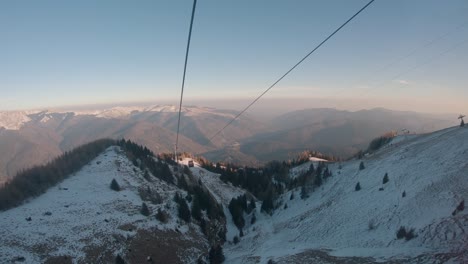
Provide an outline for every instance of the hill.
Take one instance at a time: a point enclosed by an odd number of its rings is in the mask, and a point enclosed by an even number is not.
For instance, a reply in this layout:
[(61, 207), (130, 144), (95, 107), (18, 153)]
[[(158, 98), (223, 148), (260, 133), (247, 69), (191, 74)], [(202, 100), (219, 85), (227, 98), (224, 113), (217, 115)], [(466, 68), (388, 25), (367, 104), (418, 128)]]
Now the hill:
[[(468, 260), (466, 249), (468, 245), (468, 211), (456, 211), (462, 202), (467, 200), (468, 186), (466, 179), (468, 166), (468, 129), (454, 127), (428, 134), (398, 137), (378, 151), (361, 159), (328, 165), (333, 174), (319, 187), (314, 187), (308, 198), (299, 198), (300, 189), (293, 189), (281, 195), (277, 201), (277, 209), (272, 215), (258, 214), (256, 223), (248, 226), (243, 230), (244, 236), (239, 244), (231, 244), (226, 248), (228, 263), (246, 263), (265, 262), (271, 259), (276, 263), (374, 263), (375, 261), (387, 263), (463, 263)], [(414, 237), (397, 239), (397, 231), (403, 227), (406, 231), (414, 230)], [(383, 183), (383, 179), (386, 174), (389, 182)], [(305, 163), (301, 168), (307, 168), (311, 163)], [(290, 199), (292, 191), (296, 194), (294, 199)], [(356, 191), (358, 182), (361, 190)], [(361, 161), (364, 169), (359, 169)], [(285, 210), (283, 204), (288, 204)]]
[(256, 135), (241, 141), (240, 151), (247, 155), (255, 157), (264, 162), (274, 159), (284, 160), (292, 158), (299, 152), (305, 149), (309, 149), (336, 156), (346, 158), (367, 147), (368, 142), (374, 138), (390, 131), (400, 132), (403, 128), (413, 133), (425, 133), (430, 132), (454, 125), (454, 121), (447, 120), (446, 118), (432, 115), (410, 112), (393, 111), (379, 108), (353, 112), (322, 108), (316, 108), (290, 112), (278, 117), (272, 121), (270, 132)]
[[(191, 181), (190, 174), (173, 174), (174, 168), (160, 158), (153, 157), (150, 151), (128, 141), (112, 142), (108, 140), (104, 144), (113, 144), (81, 169), (66, 177), (56, 185), (47, 188), (54, 179), (49, 177), (64, 164), (72, 164), (78, 160), (74, 159), (68, 160), (61, 157), (48, 165), (31, 169), (21, 174), (5, 187), (0, 189), (1, 205), (0, 210), (5, 210), (5, 194), (16, 195), (9, 198), (26, 197), (25, 189), (16, 188), (22, 186), (45, 191), (45, 193), (32, 195), (21, 204), (13, 203), (17, 207), (0, 212), (1, 225), (0, 230), (1, 241), (0, 252), (0, 259), (7, 262), (46, 263), (113, 263), (121, 258), (131, 263), (155, 262), (160, 263), (192, 263), (199, 259), (208, 259), (210, 247), (221, 242), (225, 230), (224, 215), (216, 201), (203, 186)], [(199, 201), (200, 215), (190, 218), (195, 200)], [(65, 155), (78, 157), (84, 153), (78, 153), (81, 147)], [(88, 149), (97, 145), (104, 146), (99, 142), (87, 144)], [(183, 204), (192, 208), (183, 210)], [(191, 250), (180, 250), (187, 247)]]

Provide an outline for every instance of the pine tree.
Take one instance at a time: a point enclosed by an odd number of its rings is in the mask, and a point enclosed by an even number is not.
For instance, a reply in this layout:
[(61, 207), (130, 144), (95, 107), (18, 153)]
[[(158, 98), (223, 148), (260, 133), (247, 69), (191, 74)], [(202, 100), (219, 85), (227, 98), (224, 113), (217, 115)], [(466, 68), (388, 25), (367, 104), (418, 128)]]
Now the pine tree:
[(403, 198), (406, 197), (406, 191), (403, 191), (402, 196)]
[(292, 191), (290, 196), (290, 200), (293, 200), (294, 198), (294, 191)]
[(383, 184), (386, 184), (389, 180), (388, 175), (386, 172), (383, 179)]
[(119, 191), (121, 190), (119, 185), (117, 181), (114, 179), (111, 181), (110, 188), (115, 191)]
[(209, 256), (210, 264), (221, 264), (225, 259), (221, 245), (215, 245), (217, 246), (212, 246), (209, 252)]
[(178, 217), (186, 222), (190, 222), (191, 216), (190, 210), (185, 200), (186, 199), (183, 199), (179, 193), (176, 193), (175, 198), (174, 196), (174, 201), (178, 203)]
[(167, 213), (161, 210), (161, 208), (159, 208), (157, 213), (156, 216), (156, 220), (157, 218), (160, 222), (165, 223), (167, 222), (168, 218), (168, 217)]
[(123, 258), (119, 255), (117, 255), (115, 259), (115, 264), (124, 264), (126, 263)]
[(256, 221), (256, 217), (255, 213), (252, 215), (251, 222), (250, 222), (252, 226)]
[(301, 195), (300, 193), (301, 199), (305, 199), (309, 197), (307, 192), (307, 188), (304, 186), (302, 186), (301, 189)]
[(322, 184), (322, 176), (319, 174), (317, 174), (314, 180), (314, 184), (318, 187), (320, 187)]
[(462, 118), (460, 125), (460, 127), (464, 127), (465, 124), (463, 119)]
[(355, 191), (357, 191), (361, 190), (361, 187), (359, 182), (358, 182), (355, 187)]
[(201, 208), (198, 197), (196, 195), (192, 203), (192, 207), (191, 214), (192, 212), (192, 217), (197, 220), (201, 220), (202, 215), (201, 212)]
[(363, 161), (361, 161), (359, 166), (359, 170), (364, 170), (365, 168)]
[(312, 162), (309, 168), (309, 171), (308, 172), (312, 174), (312, 172), (313, 174), (315, 170), (314, 167), (313, 163)]
[(147, 207), (146, 203), (143, 202), (142, 204), (141, 211), (140, 209), (141, 214), (145, 216), (149, 216), (150, 214), (149, 208)]

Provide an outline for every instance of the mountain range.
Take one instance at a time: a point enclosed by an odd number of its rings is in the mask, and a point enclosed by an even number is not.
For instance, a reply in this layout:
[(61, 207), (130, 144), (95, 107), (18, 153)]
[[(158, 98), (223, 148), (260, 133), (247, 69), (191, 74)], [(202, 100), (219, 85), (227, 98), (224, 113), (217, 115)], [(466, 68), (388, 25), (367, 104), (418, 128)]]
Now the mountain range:
[[(193, 106), (187, 106), (182, 108), (179, 142), (179, 151), (201, 155), (211, 160), (248, 165), (259, 165), (274, 159), (281, 160), (291, 159), (303, 150), (312, 150), (345, 158), (366, 147), (370, 140), (390, 130), (401, 132), (402, 129), (421, 133), (433, 131), (454, 124), (454, 121), (445, 117), (409, 112), (402, 112), (383, 109), (375, 109), (352, 112), (332, 109), (309, 109), (291, 112), (269, 120), (252, 115), (242, 116), (210, 141), (211, 137), (237, 115), (236, 111)], [(178, 108), (170, 105), (111, 107), (95, 110), (63, 111), (55, 110), (0, 112), (0, 182), (12, 177), (20, 170), (49, 161), (54, 157), (79, 145), (101, 138), (127, 138), (146, 146), (154, 152), (173, 152), (177, 130)]]

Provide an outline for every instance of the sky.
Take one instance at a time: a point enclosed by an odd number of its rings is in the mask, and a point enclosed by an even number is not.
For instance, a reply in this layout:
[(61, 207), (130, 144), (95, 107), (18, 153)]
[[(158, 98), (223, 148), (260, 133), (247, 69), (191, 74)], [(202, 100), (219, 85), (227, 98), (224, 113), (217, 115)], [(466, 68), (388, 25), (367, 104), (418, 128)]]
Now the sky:
[[(62, 106), (132, 102), (171, 102), (178, 105), (192, 4), (191, 0), (128, 1), (118, 0), (51, 1), (3, 0), (0, 4), (0, 110), (30, 109)], [(267, 94), (258, 104), (283, 98), (294, 106), (294, 99), (311, 99), (311, 107), (317, 105), (341, 109), (383, 107), (400, 110), (439, 112), (468, 113), (468, 9), (468, 0), (395, 0), (391, 1), (377, 0), (318, 50)], [(235, 99), (252, 100), (267, 88), (332, 32), (369, 1), (363, 0), (293, 0), (289, 1), (269, 0), (239, 0), (233, 1), (199, 0), (195, 14), (185, 87), (184, 102), (210, 100), (218, 102)]]

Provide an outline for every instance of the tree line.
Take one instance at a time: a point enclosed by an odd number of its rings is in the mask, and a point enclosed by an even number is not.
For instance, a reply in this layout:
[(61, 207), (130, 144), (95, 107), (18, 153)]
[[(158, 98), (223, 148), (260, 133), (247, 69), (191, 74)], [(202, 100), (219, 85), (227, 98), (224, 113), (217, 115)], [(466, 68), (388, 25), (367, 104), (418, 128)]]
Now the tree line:
[(102, 139), (81, 146), (66, 152), (44, 165), (37, 166), (21, 171), (10, 181), (0, 189), (0, 212), (17, 206), (21, 204), (26, 200), (30, 198), (36, 197), (46, 192), (49, 188), (54, 186), (82, 168), (109, 147), (115, 144), (115, 140), (109, 139)]

